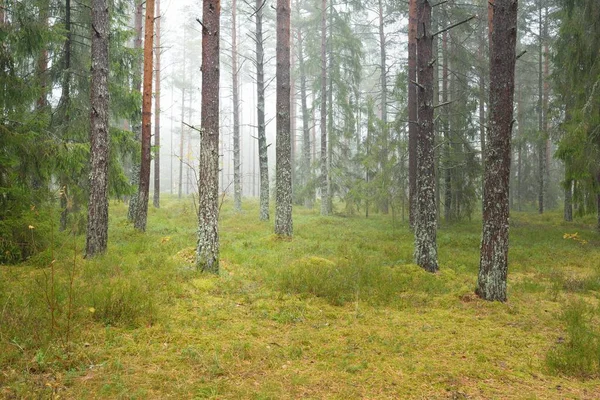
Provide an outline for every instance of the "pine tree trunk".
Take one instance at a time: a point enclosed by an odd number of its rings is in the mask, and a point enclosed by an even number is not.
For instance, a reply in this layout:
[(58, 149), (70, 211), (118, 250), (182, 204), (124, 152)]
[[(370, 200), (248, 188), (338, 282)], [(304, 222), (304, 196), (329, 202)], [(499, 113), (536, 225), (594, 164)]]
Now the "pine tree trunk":
[[(70, 117), (69, 112), (71, 101), (70, 93), (71, 79), (71, 41), (72, 37), (71, 24), (71, 0), (65, 0), (65, 26), (64, 61), (63, 73), (62, 90), (60, 104), (64, 112), (64, 121), (63, 140), (67, 140), (67, 134), (70, 123)], [(68, 181), (66, 175), (62, 174), (59, 177), (61, 190), (60, 203), (61, 213), (59, 231), (65, 231), (67, 224), (69, 211), (68, 202)]]
[(489, 125), (484, 175), (483, 224), (479, 273), (476, 292), (481, 298), (491, 301), (506, 301), (509, 237), (509, 191), (511, 135), (513, 119), (514, 77), (518, 0), (496, 0), (489, 3), (493, 14), (492, 18), (490, 52), (490, 127)]
[(146, 6), (144, 52), (143, 98), (142, 111), (141, 161), (140, 165), (139, 188), (134, 225), (135, 229), (144, 232), (146, 229), (148, 209), (151, 155), (151, 122), (153, 59), (154, 8), (155, 4), (154, 0), (146, 0)]
[(389, 190), (388, 156), (389, 148), (388, 150), (389, 135), (387, 109), (387, 84), (386, 47), (384, 29), (384, 17), (382, 0), (378, 0), (379, 32), (380, 54), (380, 66), (381, 74), (380, 78), (381, 90), (381, 116), (383, 128), (382, 133), (380, 160), (380, 167), (383, 179), (382, 180), (381, 196), (379, 207), (382, 214), (389, 214), (389, 199), (387, 194)]
[(233, 153), (234, 175), (234, 210), (239, 212), (242, 208), (241, 203), (242, 192), (241, 183), (240, 131), (239, 114), (239, 94), (238, 71), (237, 36), (237, 0), (232, 0), (232, 68), (233, 112), (233, 145), (234, 149)]
[[(482, 27), (479, 33), (479, 37), (478, 56), (480, 65), (479, 70), (479, 86), (478, 90), (479, 98), (478, 104), (479, 110), (479, 128), (481, 151), (481, 158), (482, 172), (485, 168), (484, 163), (485, 162), (486, 140), (486, 128), (485, 105), (486, 98), (485, 85), (485, 27), (484, 23), (480, 23)], [(479, 0), (485, 8), (487, 6), (487, 2), (483, 0)], [(481, 190), (483, 194), (484, 183), (482, 178)]]
[(108, 171), (109, 149), (109, 95), (108, 88), (109, 66), (109, 8), (106, 0), (92, 0), (92, 37), (90, 119), (91, 164), (90, 179), (90, 196), (88, 206), (88, 217), (86, 241), (86, 257), (93, 257), (106, 251), (108, 239)]
[(290, 112), (291, 103), (290, 98), (290, 0), (277, 0), (277, 12), (276, 85), (277, 94), (276, 103), (277, 110), (276, 117), (276, 128), (277, 132), (276, 145), (276, 201), (275, 234), (283, 236), (291, 237), (293, 233), (292, 214), (292, 182), (291, 159)]
[(538, 59), (538, 133), (539, 137), (538, 142), (538, 211), (541, 215), (544, 211), (545, 176), (546, 152), (546, 141), (544, 129), (544, 115), (543, 92), (543, 66), (542, 62), (543, 54), (543, 34), (542, 11), (542, 0), (538, 0), (539, 4), (539, 16)]
[(263, 0), (256, 0), (256, 7), (255, 11), (256, 17), (256, 47), (257, 87), (257, 112), (259, 159), (260, 181), (260, 211), (259, 218), (263, 221), (269, 220), (269, 182), (268, 159), (268, 153), (266, 140), (265, 111), (264, 53), (263, 32), (262, 24), (263, 16)]
[(409, 0), (409, 18), (408, 41), (408, 118), (409, 120), (408, 129), (409, 174), (409, 223), (412, 229), (415, 226), (417, 215), (416, 211), (417, 207), (417, 148), (418, 124), (417, 88), (414, 83), (417, 79), (417, 68), (416, 64), (417, 50), (417, 0)]
[[(443, 111), (443, 131), (445, 136), (444, 155), (444, 216), (446, 223), (452, 220), (452, 182), (451, 157), (451, 148), (452, 142), (449, 123), (450, 114), (448, 105), (445, 105)], [(442, 51), (443, 55), (442, 74), (442, 103), (448, 103), (448, 76), (449, 78), (448, 59), (449, 55), (448, 48), (448, 33), (444, 31), (442, 39)]]
[(321, 136), (321, 215), (329, 215), (328, 171), (327, 148), (327, 74), (327, 59), (326, 54), (327, 32), (327, 0), (322, 0), (321, 9), (321, 97), (321, 123), (320, 121)]
[(437, 226), (436, 216), (435, 181), (434, 139), (433, 118), (433, 93), (433, 60), (432, 55), (433, 33), (431, 29), (431, 18), (432, 8), (428, 0), (418, 0), (417, 14), (418, 18), (417, 44), (418, 82), (419, 86), (418, 99), (418, 125), (417, 156), (417, 215), (415, 226), (415, 263), (430, 272), (438, 271), (436, 234)]
[(306, 75), (303, 48), (303, 40), (301, 28), (298, 28), (298, 58), (300, 74), (301, 103), (302, 109), (303, 135), (302, 147), (301, 181), (305, 195), (304, 198), (304, 206), (308, 208), (313, 208), (312, 196), (306, 190), (306, 186), (309, 182), (311, 173), (311, 145), (309, 121), (310, 117), (307, 104)]
[(518, 137), (517, 151), (518, 155), (517, 170), (517, 210), (521, 212), (522, 204), (522, 183), (523, 179), (522, 175), (523, 157), (523, 143), (522, 143), (524, 136), (524, 118), (522, 94), (522, 85), (519, 85), (518, 90), (518, 107), (517, 111)]
[(160, 0), (156, 0), (156, 22), (155, 33), (156, 47), (155, 88), (155, 110), (154, 143), (155, 147), (154, 162), (154, 182), (153, 205), (156, 209), (160, 207), (160, 73), (161, 66), (160, 62), (161, 56), (161, 44), (160, 39), (161, 35), (160, 20)]
[(218, 193), (219, 187), (219, 79), (220, 75), (219, 62), (220, 16), (221, 7), (220, 0), (203, 0), (202, 57), (202, 98), (201, 121), (201, 134), (199, 175), (199, 219), (197, 257), (197, 266), (200, 271), (218, 274), (219, 270)]
[[(136, 190), (132, 195), (130, 199), (128, 211), (128, 221), (135, 221), (137, 212), (139, 186), (140, 164), (137, 160), (132, 163), (131, 178), (131, 184)], [(144, 1), (136, 1), (135, 26), (135, 31), (134, 50), (139, 51), (142, 47), (143, 12), (144, 5)], [(141, 59), (140, 62), (136, 62), (136, 71), (133, 75), (132, 81), (133, 90), (141, 94), (142, 90), (142, 66), (143, 62)], [(133, 127), (138, 142), (141, 142), (141, 134), (140, 115), (138, 114), (135, 120), (135, 124)]]

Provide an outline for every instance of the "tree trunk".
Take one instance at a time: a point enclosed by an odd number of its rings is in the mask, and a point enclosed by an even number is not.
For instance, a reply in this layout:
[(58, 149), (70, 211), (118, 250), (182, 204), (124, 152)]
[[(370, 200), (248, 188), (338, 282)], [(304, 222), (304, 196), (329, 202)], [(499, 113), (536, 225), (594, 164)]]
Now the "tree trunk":
[(571, 179), (567, 179), (565, 183), (564, 190), (564, 197), (565, 195), (564, 204), (564, 220), (567, 222), (572, 222), (573, 218), (572, 194), (572, 188), (573, 182)]
[(436, 234), (437, 226), (436, 216), (435, 181), (434, 138), (433, 119), (433, 74), (434, 76), (432, 55), (433, 33), (431, 29), (431, 18), (432, 8), (428, 0), (418, 0), (417, 16), (418, 20), (417, 43), (418, 81), (419, 86), (418, 103), (418, 123), (417, 154), (417, 215), (415, 226), (415, 262), (430, 273), (438, 271)]
[[(37, 109), (43, 109), (48, 104), (47, 100), (48, 88), (47, 90), (48, 74), (48, 50), (46, 44), (41, 50), (37, 62), (37, 74), (40, 84), (41, 91), (37, 103)], [(48, 1), (44, 1), (40, 3), (39, 10), (39, 16), (40, 24), (47, 30), (48, 24), (49, 9), (50, 5)]]
[[(70, 116), (69, 112), (71, 100), (70, 96), (71, 76), (71, 41), (72, 37), (71, 24), (71, 0), (65, 0), (65, 26), (64, 61), (63, 73), (62, 90), (60, 104), (64, 111), (64, 123), (63, 140), (67, 140), (67, 134), (70, 121)], [(60, 177), (60, 185), (61, 189), (60, 204), (61, 211), (60, 224), (60, 231), (66, 230), (69, 210), (68, 203), (68, 181), (63, 172)]]
[(269, 182), (268, 159), (268, 152), (267, 148), (265, 127), (265, 93), (264, 70), (264, 56), (262, 23), (263, 17), (263, 0), (256, 0), (256, 7), (255, 11), (256, 17), (256, 59), (257, 75), (257, 103), (258, 135), (259, 157), (260, 181), (260, 211), (259, 218), (264, 221), (269, 220)]
[(239, 111), (239, 94), (238, 71), (237, 36), (237, 0), (232, 0), (232, 70), (233, 110), (233, 145), (234, 149), (233, 153), (234, 175), (234, 207), (235, 211), (241, 211), (241, 199), (242, 195), (241, 180), (240, 134)]
[(545, 177), (546, 151), (546, 136), (544, 130), (544, 115), (543, 92), (543, 68), (542, 64), (543, 52), (543, 33), (542, 10), (542, 0), (538, 0), (539, 4), (539, 11), (538, 16), (539, 20), (538, 55), (538, 133), (539, 137), (538, 144), (538, 211), (541, 215), (544, 211)]
[(306, 187), (308, 184), (310, 179), (311, 161), (311, 146), (309, 120), (310, 117), (307, 104), (306, 75), (304, 59), (302, 30), (298, 27), (298, 56), (300, 75), (301, 104), (302, 108), (303, 133), (302, 150), (301, 175), (301, 180), (304, 192), (305, 193), (304, 202), (305, 207), (309, 208), (313, 208), (312, 196), (306, 191)]
[(88, 206), (88, 217), (86, 241), (86, 257), (93, 257), (106, 251), (108, 239), (108, 171), (109, 149), (109, 95), (108, 88), (109, 66), (109, 8), (106, 0), (92, 0), (92, 37), (90, 119), (91, 166), (90, 177), (90, 196)]
[(220, 76), (219, 61), (220, 15), (221, 8), (219, 0), (203, 0), (202, 57), (202, 92), (201, 129), (199, 177), (199, 220), (197, 254), (197, 266), (200, 271), (219, 274), (219, 244), (218, 221), (219, 207), (218, 202), (219, 174), (219, 80)]
[(409, 0), (409, 18), (408, 41), (408, 118), (409, 120), (408, 129), (409, 174), (409, 221), (410, 227), (414, 229), (417, 216), (416, 210), (417, 206), (417, 151), (418, 121), (417, 108), (417, 88), (414, 83), (417, 79), (417, 69), (416, 65), (417, 49), (417, 0)]
[[(445, 105), (443, 111), (443, 131), (445, 136), (444, 153), (444, 217), (446, 222), (449, 222), (452, 218), (452, 182), (451, 157), (451, 150), (452, 142), (449, 123), (450, 114), (448, 105)], [(448, 103), (448, 77), (449, 73), (448, 62), (449, 55), (448, 48), (448, 33), (444, 31), (442, 39), (442, 51), (443, 55), (442, 74), (442, 103)]]
[(387, 84), (386, 47), (384, 29), (384, 17), (382, 0), (378, 0), (379, 32), (380, 54), (380, 66), (381, 74), (380, 78), (381, 90), (381, 118), (383, 127), (382, 131), (382, 135), (380, 159), (380, 167), (382, 174), (382, 186), (381, 190), (382, 196), (379, 203), (380, 211), (384, 214), (388, 214), (389, 210), (389, 199), (387, 194), (389, 190), (388, 157), (388, 147), (389, 137), (387, 110)]
[(292, 25), (290, 21), (290, 47), (289, 45), (290, 51), (290, 129), (291, 151), (290, 161), (291, 165), (291, 178), (292, 198), (295, 198), (296, 182), (297, 178), (296, 174), (297, 134), (297, 114), (296, 91), (295, 61), (296, 55), (294, 49), (294, 39), (292, 34), (293, 30)]
[(522, 85), (519, 85), (518, 90), (518, 104), (517, 115), (518, 123), (518, 137), (517, 152), (518, 156), (517, 169), (517, 210), (521, 212), (522, 204), (522, 182), (523, 150), (524, 128), (523, 102), (522, 97)]
[(321, 215), (329, 215), (328, 173), (327, 146), (327, 72), (326, 44), (327, 40), (327, 0), (322, 0), (321, 14), (321, 117), (321, 124), (320, 122), (321, 135)]
[(134, 225), (135, 229), (144, 232), (146, 229), (148, 209), (150, 173), (151, 153), (151, 117), (152, 95), (153, 57), (154, 9), (155, 4), (153, 0), (146, 0), (146, 7), (145, 31), (144, 48), (144, 65), (143, 88), (142, 119), (141, 156), (139, 184), (138, 201)]
[(481, 298), (491, 301), (506, 301), (506, 288), (507, 284), (509, 236), (509, 190), (511, 135), (513, 114), (514, 79), (518, 0), (496, 0), (489, 3), (493, 14), (492, 18), (490, 52), (490, 123), (485, 162), (483, 212), (483, 224), (479, 272), (476, 292)]
[[(486, 147), (486, 129), (485, 106), (485, 32), (485, 28), (483, 23), (481, 23), (482, 28), (479, 34), (479, 44), (478, 53), (480, 66), (479, 71), (479, 94), (479, 99), (478, 103), (479, 109), (479, 128), (481, 151), (481, 160), (482, 170), (484, 170), (485, 155)], [(482, 178), (481, 190), (483, 194), (484, 183)], [(487, 4), (485, 1), (479, 0), (485, 5)]]
[(290, 92), (290, 0), (277, 0), (277, 19), (276, 78), (277, 92), (276, 105), (277, 109), (276, 118), (276, 128), (277, 132), (276, 145), (276, 201), (275, 234), (283, 236), (291, 237), (293, 232), (292, 215), (292, 182), (291, 159), (290, 114), (291, 101)]
[(160, 207), (160, 72), (161, 66), (160, 61), (161, 55), (160, 38), (161, 34), (160, 29), (160, 0), (156, 0), (156, 18), (155, 37), (156, 43), (155, 47), (156, 51), (155, 84), (155, 109), (154, 144), (155, 148), (154, 161), (154, 182), (153, 205), (156, 209)]
[[(135, 188), (136, 192), (131, 196), (128, 211), (128, 221), (135, 221), (137, 212), (139, 187), (140, 165), (139, 161), (134, 161), (132, 165), (131, 176), (131, 185)], [(142, 38), (143, 16), (144, 1), (136, 1), (135, 26), (135, 33), (134, 48), (137, 53), (142, 47)], [(133, 75), (132, 81), (133, 91), (142, 92), (142, 61), (135, 63), (136, 71)], [(136, 135), (136, 139), (139, 143), (141, 140), (141, 127), (138, 113), (133, 129)]]

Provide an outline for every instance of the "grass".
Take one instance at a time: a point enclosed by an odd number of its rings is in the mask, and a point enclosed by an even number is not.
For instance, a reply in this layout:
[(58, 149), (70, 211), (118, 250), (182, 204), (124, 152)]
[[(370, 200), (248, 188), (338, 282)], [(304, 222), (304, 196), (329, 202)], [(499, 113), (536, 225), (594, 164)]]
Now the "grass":
[[(147, 234), (136, 233), (126, 221), (126, 206), (111, 202), (109, 253), (92, 261), (80, 258), (84, 238), (56, 234), (53, 258), (49, 250), (18, 266), (0, 266), (0, 398), (210, 398), (221, 399), (464, 398), (599, 399), (598, 330), (600, 284), (600, 240), (590, 220), (565, 225), (557, 212), (537, 215), (516, 212), (512, 216), (509, 283), (509, 303), (484, 303), (473, 295), (477, 275), (480, 221), (441, 225), (438, 236), (441, 273), (432, 276), (412, 264), (413, 239), (410, 231), (384, 215), (319, 217), (318, 211), (297, 207), (294, 212), (294, 240), (284, 241), (272, 234), (272, 222), (259, 222), (257, 203), (246, 200), (243, 213), (236, 214), (227, 200), (221, 215), (221, 277), (206, 276), (194, 271), (195, 217), (191, 202), (165, 198), (161, 210), (151, 208)], [(577, 232), (580, 241), (562, 237)]]

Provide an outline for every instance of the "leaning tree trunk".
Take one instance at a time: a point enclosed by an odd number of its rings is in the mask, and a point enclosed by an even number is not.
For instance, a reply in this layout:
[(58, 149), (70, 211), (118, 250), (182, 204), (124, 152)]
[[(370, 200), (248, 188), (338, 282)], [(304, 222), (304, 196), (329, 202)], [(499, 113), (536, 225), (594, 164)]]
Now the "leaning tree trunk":
[(142, 119), (141, 152), (141, 157), (139, 183), (139, 187), (134, 226), (139, 231), (145, 231), (147, 222), (149, 191), (151, 153), (151, 116), (152, 94), (153, 59), (154, 7), (154, 0), (146, 0), (146, 7), (145, 33), (144, 48), (144, 65), (143, 88)]
[(417, 46), (417, 0), (409, 0), (409, 19), (408, 42), (408, 116), (409, 122), (408, 126), (409, 174), (409, 223), (412, 229), (415, 225), (417, 216), (416, 210), (417, 206), (417, 139), (418, 131), (417, 88), (414, 83), (417, 79), (417, 68), (416, 64)]
[(241, 211), (241, 199), (242, 195), (241, 180), (240, 136), (239, 109), (239, 94), (238, 71), (237, 36), (237, 0), (232, 0), (232, 63), (233, 117), (233, 142), (234, 186), (234, 207), (235, 211)]
[[(135, 221), (137, 211), (139, 187), (140, 163), (134, 159), (131, 172), (131, 185), (135, 188), (136, 192), (132, 194), (129, 204), (128, 213), (128, 221)], [(143, 12), (144, 2), (137, 0), (136, 2), (135, 25), (135, 32), (134, 49), (137, 51), (142, 48), (142, 32)], [(135, 68), (136, 70), (132, 77), (133, 90), (141, 94), (142, 88), (142, 81), (141, 77), (142, 73), (142, 62), (137, 60), (136, 61)], [(136, 135), (136, 140), (141, 143), (141, 127), (138, 113), (136, 113), (135, 124), (133, 128)]]
[(321, 114), (320, 118), (321, 142), (321, 215), (329, 215), (328, 171), (327, 148), (327, 75), (327, 60), (326, 53), (327, 31), (327, 23), (326, 19), (327, 11), (327, 0), (322, 0), (321, 33), (321, 106), (320, 110)]
[(220, 75), (219, 62), (220, 16), (220, 0), (203, 0), (202, 56), (202, 91), (201, 130), (199, 192), (199, 220), (197, 254), (197, 267), (204, 272), (219, 274), (219, 244), (218, 221), (219, 208), (218, 203), (219, 175), (219, 79)]
[(418, 66), (418, 106), (417, 175), (417, 216), (415, 226), (415, 262), (430, 273), (438, 271), (436, 233), (437, 228), (435, 188), (434, 130), (433, 125), (433, 75), (434, 75), (432, 54), (433, 34), (431, 30), (431, 18), (432, 8), (428, 0), (418, 0), (417, 62)]
[(292, 215), (292, 182), (291, 159), (290, 112), (291, 105), (290, 96), (290, 9), (289, 0), (277, 0), (277, 40), (276, 57), (277, 61), (276, 74), (276, 105), (277, 109), (276, 118), (276, 201), (275, 234), (284, 236), (291, 237), (293, 232)]
[(265, 127), (265, 93), (264, 70), (264, 56), (262, 23), (263, 15), (263, 0), (256, 0), (256, 57), (257, 79), (257, 112), (259, 159), (260, 181), (260, 211), (259, 218), (264, 221), (269, 220), (269, 185), (268, 156)]
[(160, 207), (160, 66), (161, 51), (160, 44), (160, 0), (156, 0), (156, 27), (155, 31), (156, 43), (156, 47), (155, 90), (155, 112), (154, 141), (155, 145), (154, 164), (154, 182), (153, 205), (156, 209)]
[(518, 0), (497, 0), (489, 2), (493, 11), (491, 31), (490, 56), (490, 115), (484, 177), (483, 224), (479, 273), (476, 292), (481, 298), (491, 301), (506, 301), (509, 237), (509, 188), (510, 166), (511, 133), (513, 122), (514, 73), (516, 57), (515, 53), (516, 41)]
[(109, 148), (109, 97), (108, 88), (109, 66), (109, 12), (107, 0), (92, 0), (92, 51), (91, 62), (90, 135), (91, 149), (90, 194), (88, 206), (88, 217), (86, 241), (86, 256), (91, 257), (106, 252), (108, 237), (108, 170)]

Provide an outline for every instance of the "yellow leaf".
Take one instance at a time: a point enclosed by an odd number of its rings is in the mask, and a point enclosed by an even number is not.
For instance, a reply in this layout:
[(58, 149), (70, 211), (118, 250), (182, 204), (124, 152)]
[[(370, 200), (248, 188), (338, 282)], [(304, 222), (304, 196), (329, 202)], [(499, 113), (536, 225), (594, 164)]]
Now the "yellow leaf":
[(28, 227), (30, 230), (35, 229), (35, 227), (31, 225), (28, 226)]
[(90, 313), (95, 313), (95, 308), (93, 307), (89, 307), (88, 310)]

